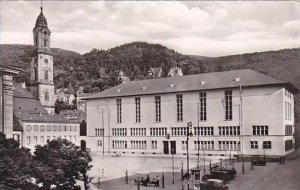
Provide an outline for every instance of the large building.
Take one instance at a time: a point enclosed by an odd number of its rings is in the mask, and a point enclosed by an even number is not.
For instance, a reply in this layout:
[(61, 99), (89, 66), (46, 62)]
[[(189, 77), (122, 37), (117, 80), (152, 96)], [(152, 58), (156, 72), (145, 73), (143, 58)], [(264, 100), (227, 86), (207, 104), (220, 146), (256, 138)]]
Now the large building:
[(187, 150), (187, 131), (192, 133), (189, 139), (189, 149), (191, 154), (197, 154), (199, 145), (200, 155), (205, 150), (207, 154), (216, 155), (265, 155), (273, 155), (280, 156), (285, 155), (293, 151), (295, 142), (294, 135), (294, 94), (296, 90), (293, 86), (286, 82), (249, 69), (191, 75), (129, 82), (111, 88), (99, 93), (86, 97), (87, 103), (87, 146), (92, 150), (100, 153), (113, 152), (123, 152), (127, 154), (170, 154), (171, 150), (177, 154), (185, 154)]

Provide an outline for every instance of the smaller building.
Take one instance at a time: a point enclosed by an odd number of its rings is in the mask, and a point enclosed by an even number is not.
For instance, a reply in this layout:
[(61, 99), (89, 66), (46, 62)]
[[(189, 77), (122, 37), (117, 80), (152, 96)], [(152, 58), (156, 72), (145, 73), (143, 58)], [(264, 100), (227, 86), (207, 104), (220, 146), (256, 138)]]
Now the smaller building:
[(58, 115), (50, 115), (40, 102), (38, 99), (37, 99), (29, 92), (20, 85), (15, 83), (14, 97), (13, 99), (14, 103), (13, 107), (14, 111), (14, 129), (13, 136), (15, 140), (19, 141), (20, 145), (29, 149), (34, 150), (36, 145), (43, 145), (52, 140), (60, 138), (68, 140), (74, 143), (74, 144), (79, 145), (79, 122), (70, 120), (63, 118)]

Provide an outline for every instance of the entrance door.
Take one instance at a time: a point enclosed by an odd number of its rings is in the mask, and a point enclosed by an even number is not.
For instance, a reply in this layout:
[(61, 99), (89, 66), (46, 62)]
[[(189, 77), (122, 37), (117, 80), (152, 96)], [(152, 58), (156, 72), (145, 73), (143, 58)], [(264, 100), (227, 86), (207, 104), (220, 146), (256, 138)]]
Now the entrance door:
[(163, 141), (164, 153), (165, 154), (169, 154), (169, 145), (168, 141)]
[(170, 141), (171, 149), (171, 154), (176, 154), (176, 141)]

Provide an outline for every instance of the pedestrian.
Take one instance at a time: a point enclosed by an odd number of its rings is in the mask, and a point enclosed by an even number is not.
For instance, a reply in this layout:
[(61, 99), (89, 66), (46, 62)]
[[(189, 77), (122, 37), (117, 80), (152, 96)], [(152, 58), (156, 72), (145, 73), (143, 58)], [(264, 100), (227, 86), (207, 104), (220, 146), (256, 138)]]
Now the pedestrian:
[(158, 174), (156, 178), (157, 184), (158, 187), (159, 185), (159, 178)]

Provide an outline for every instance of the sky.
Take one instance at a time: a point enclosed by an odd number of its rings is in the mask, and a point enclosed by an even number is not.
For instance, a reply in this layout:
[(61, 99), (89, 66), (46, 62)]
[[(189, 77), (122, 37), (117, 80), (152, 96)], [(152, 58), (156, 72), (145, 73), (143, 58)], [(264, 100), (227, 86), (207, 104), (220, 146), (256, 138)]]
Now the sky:
[[(161, 44), (182, 54), (208, 56), (213, 57), (220, 56), (300, 47), (300, 1), (192, 1), (86, 1), (43, 1), (43, 12), (47, 19), (49, 28), (51, 32), (51, 47), (60, 48), (78, 52), (82, 54), (90, 51), (95, 48), (104, 50), (127, 43), (138, 41)], [(33, 36), (32, 32), (36, 19), (40, 12), (40, 1), (6, 1), (0, 0), (0, 44), (33, 44)]]

